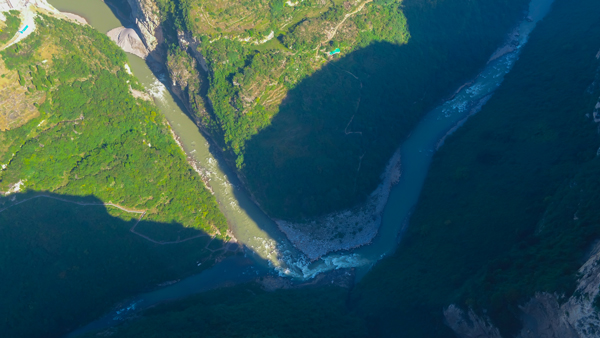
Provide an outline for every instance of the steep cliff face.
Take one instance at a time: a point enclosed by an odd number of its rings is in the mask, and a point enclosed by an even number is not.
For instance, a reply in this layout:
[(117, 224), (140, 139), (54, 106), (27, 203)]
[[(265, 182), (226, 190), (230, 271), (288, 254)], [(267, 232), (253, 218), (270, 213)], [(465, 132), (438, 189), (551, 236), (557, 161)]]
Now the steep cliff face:
[[(156, 61), (160, 64), (159, 68), (164, 67), (168, 73), (171, 80), (169, 86), (173, 94), (183, 103), (198, 126), (203, 127), (202, 120), (209, 117), (205, 107), (210, 104), (207, 98), (201, 96), (200, 92), (205, 77), (201, 75), (200, 71), (208, 72), (208, 67), (203, 56), (198, 50), (199, 42), (189, 32), (177, 31), (177, 39), (180, 49), (167, 50), (159, 9), (155, 0), (127, 0), (131, 9), (131, 18), (135, 23), (140, 33), (140, 37), (147, 48), (137, 48), (142, 51), (136, 55), (142, 57), (151, 56), (150, 61)], [(121, 39), (127, 41), (119, 38), (125, 28), (121, 27), (114, 30), (112, 39), (119, 43)], [(130, 49), (134, 47), (124, 46)]]
[(164, 41), (162, 29), (159, 24), (161, 24), (159, 10), (156, 4), (153, 0), (127, 0), (132, 10), (132, 17), (134, 20), (142, 35), (141, 37), (150, 52), (154, 51), (158, 46), (158, 45)]
[[(596, 244), (590, 257), (578, 271), (580, 276), (576, 291), (567, 301), (561, 304), (559, 300), (559, 296), (546, 293), (538, 293), (524, 305), (520, 307), (522, 312), (521, 318), (523, 327), (517, 338), (536, 338), (540, 337), (555, 338), (591, 338), (600, 336), (600, 313), (593, 303), (600, 292), (600, 244)], [(446, 323), (460, 338), (501, 338), (499, 331), (491, 324), (489, 319), (484, 316), (478, 316), (471, 310), (466, 313), (454, 305), (450, 305), (444, 312)]]
[(198, 70), (199, 66), (197, 60), (183, 50), (179, 49), (175, 49), (168, 52), (166, 67), (172, 82), (170, 86), (172, 91), (183, 103), (189, 112), (197, 112), (191, 116), (196, 120), (196, 124), (201, 125), (201, 121), (197, 120), (206, 114), (206, 111), (204, 107), (205, 103), (203, 99), (199, 94), (202, 83), (202, 79)]

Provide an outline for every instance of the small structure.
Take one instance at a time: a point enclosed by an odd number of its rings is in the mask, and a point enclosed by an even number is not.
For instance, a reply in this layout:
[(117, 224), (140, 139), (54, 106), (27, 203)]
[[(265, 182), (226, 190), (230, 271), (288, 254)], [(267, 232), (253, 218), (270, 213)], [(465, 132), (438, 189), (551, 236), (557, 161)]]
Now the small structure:
[(336, 48), (336, 49), (330, 52), (329, 53), (330, 56), (336, 54), (340, 53), (340, 49), (338, 48)]
[(19, 33), (24, 34), (24, 33), (27, 29), (27, 28), (30, 26), (26, 25), (25, 26), (23, 29), (19, 31)]

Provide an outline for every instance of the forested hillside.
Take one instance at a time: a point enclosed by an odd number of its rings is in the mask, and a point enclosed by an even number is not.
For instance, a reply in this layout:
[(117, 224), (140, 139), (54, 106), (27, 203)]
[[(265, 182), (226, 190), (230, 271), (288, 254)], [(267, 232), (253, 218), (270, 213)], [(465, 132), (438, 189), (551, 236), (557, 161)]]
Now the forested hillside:
[(185, 155), (173, 139), (169, 125), (153, 103), (134, 97), (133, 93), (144, 90), (128, 71), (125, 53), (106, 37), (89, 26), (78, 25), (39, 14), (36, 20), (36, 31), (20, 42), (0, 52), (0, 115), (6, 119), (0, 121), (0, 274), (0, 289), (4, 291), (0, 308), (0, 332), (2, 337), (57, 337), (101, 315), (117, 302), (159, 283), (189, 275), (211, 266), (215, 259), (225, 255), (223, 241), (228, 239), (226, 221), (215, 200), (198, 175), (187, 163)]
[[(144, 90), (125, 69), (126, 58), (124, 53), (106, 37), (87, 26), (80, 27), (45, 17), (34, 35), (2, 52), (1, 75), (11, 81), (2, 110), (14, 110), (11, 99), (21, 94), (20, 103), (26, 102), (32, 110), (31, 116), (7, 123), (9, 130), (0, 134), (0, 162), (3, 166), (0, 176), (0, 191), (9, 192), (19, 183), (21, 191), (28, 190), (48, 191), (82, 196), (91, 195), (136, 209), (148, 210), (146, 218), (163, 222), (176, 222), (211, 233), (220, 232), (223, 237), (227, 229), (226, 220), (219, 211), (216, 202), (199, 177), (186, 162), (184, 153), (173, 140), (167, 122), (152, 103), (134, 98), (130, 92), (130, 87)], [(17, 116), (26, 109), (18, 109), (12, 116)], [(0, 203), (7, 204), (9, 199), (3, 199)]]
[(489, 102), (448, 140), (435, 156), (419, 202), (396, 254), (382, 261), (365, 277), (354, 293), (356, 306), (385, 337), (401, 330), (408, 336), (453, 336), (443, 324), (442, 309), (454, 302), (465, 308), (472, 307), (479, 313), (486, 312), (505, 337), (512, 337), (521, 326), (519, 305), (524, 303), (537, 292), (545, 291), (569, 297), (574, 290), (578, 270), (593, 242), (600, 238), (600, 212), (596, 206), (599, 194), (598, 176), (600, 136), (592, 113), (600, 94), (599, 62), (597, 55), (600, 45), (600, 3), (592, 0), (556, 0), (551, 12), (532, 33), (517, 63)]
[(191, 57), (185, 66), (176, 67), (176, 72), (185, 69), (203, 82), (184, 82), (182, 86), (199, 120), (224, 150), (231, 164), (236, 166), (251, 192), (265, 211), (274, 218), (299, 219), (349, 207), (365, 200), (380, 182), (380, 175), (392, 154), (421, 116), (475, 74), (504, 39), (510, 28), (523, 16), (525, 0), (469, 1), (348, 1), (316, 0), (292, 2), (274, 1), (175, 1), (159, 0), (158, 4), (161, 9), (172, 59), (180, 54), (178, 46), (196, 40), (186, 48), (191, 55), (204, 54), (208, 70), (206, 79), (201, 65), (194, 66)]
[[(504, 337), (514, 336), (521, 327), (521, 306), (536, 292), (546, 291), (567, 297), (573, 294), (578, 269), (586, 259), (591, 245), (600, 238), (600, 214), (596, 206), (600, 193), (598, 181), (600, 139), (596, 106), (600, 95), (600, 20), (600, 3), (592, 0), (556, 0), (552, 12), (537, 27), (510, 74), (483, 109), (450, 137), (434, 157), (421, 197), (396, 253), (378, 263), (352, 291), (338, 295), (346, 303), (342, 310), (323, 305), (335, 304), (333, 300), (326, 300), (321, 304), (314, 304), (315, 290), (293, 290), (273, 293), (283, 303), (293, 299), (295, 303), (274, 313), (263, 313), (251, 310), (253, 320), (246, 332), (258, 332), (256, 336), (293, 337), (307, 325), (292, 310), (305, 305), (308, 313), (320, 313), (314, 325), (319, 328), (323, 320), (343, 331), (348, 324), (337, 315), (343, 312), (354, 319), (356, 335), (366, 337), (457, 337), (444, 323), (443, 310), (453, 303), (488, 315)], [(192, 337), (197, 327), (191, 319), (213, 295), (223, 295), (224, 290), (146, 312), (147, 318), (119, 329), (116, 334), (131, 337), (144, 337), (152, 332), (167, 336), (172, 333), (154, 324), (172, 322), (179, 337)], [(253, 298), (226, 299), (221, 306), (235, 312), (254, 303), (259, 308), (268, 304), (268, 295), (252, 291)], [(233, 316), (223, 315), (219, 320), (222, 336), (237, 337), (238, 332)], [(284, 329), (271, 324), (282, 311), (289, 311)], [(306, 336), (327, 337), (336, 335), (322, 329)]]
[[(266, 292), (256, 282), (238, 286), (216, 290), (171, 303), (162, 305), (146, 312), (141, 320), (110, 330), (112, 336), (116, 338), (124, 337), (177, 337), (182, 338), (203, 337), (207, 338), (230, 337), (269, 337), (314, 338), (322, 337), (333, 338), (363, 338), (367, 333), (365, 320), (348, 311), (345, 305), (346, 289), (335, 286), (329, 286), (299, 290), (280, 290), (273, 292)], [(96, 337), (95, 332), (81, 337)]]

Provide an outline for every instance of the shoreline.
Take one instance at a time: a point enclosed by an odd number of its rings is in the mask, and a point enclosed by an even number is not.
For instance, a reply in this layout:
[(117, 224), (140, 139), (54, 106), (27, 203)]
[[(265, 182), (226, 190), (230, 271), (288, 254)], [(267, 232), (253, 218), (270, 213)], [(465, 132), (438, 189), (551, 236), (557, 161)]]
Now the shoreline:
[(135, 30), (131, 28), (122, 26), (111, 29), (106, 35), (119, 46), (124, 52), (132, 54), (141, 58), (145, 60), (148, 56), (149, 52), (147, 48)]
[[(400, 154), (402, 144), (400, 144), (381, 175), (382, 180), (380, 184), (369, 196), (366, 201), (352, 208), (331, 212), (325, 215), (302, 222), (292, 222), (275, 219), (266, 214), (251, 192), (247, 188), (246, 180), (242, 173), (232, 167), (226, 155), (221, 153), (221, 157), (228, 165), (232, 169), (232, 173), (242, 184), (249, 197), (262, 212), (277, 225), (278, 229), (284, 234), (294, 247), (304, 254), (311, 261), (315, 261), (328, 253), (355, 249), (370, 244), (379, 232), (383, 210), (387, 204), (392, 186), (397, 182), (401, 175)], [(519, 36), (518, 29), (526, 17), (516, 23), (516, 27), (506, 32), (506, 39), (487, 61), (485, 65), (496, 59), (517, 49)], [(218, 144), (211, 133), (206, 132), (195, 116), (189, 113), (191, 109), (180, 87), (169, 84), (167, 89), (181, 101), (198, 128), (211, 141)], [(456, 95), (476, 81), (481, 72), (457, 89), (451, 97), (442, 102), (452, 101)], [(188, 158), (188, 163), (203, 177), (203, 171), (207, 171), (201, 163)], [(179, 45), (186, 50), (190, 42), (183, 34), (178, 34)], [(204, 66), (194, 53), (193, 58), (202, 66)], [(447, 133), (438, 141), (443, 142), (449, 134)], [(448, 132), (452, 132), (459, 127), (455, 126)], [(471, 102), (471, 108), (479, 102)], [(205, 181), (205, 185), (211, 189), (209, 184)], [(210, 101), (206, 101), (205, 105), (210, 105)], [(442, 145), (438, 142), (438, 148)]]
[(381, 215), (387, 203), (392, 187), (397, 184), (401, 175), (401, 147), (397, 148), (381, 176), (382, 182), (371, 194), (365, 203), (354, 208), (333, 212), (305, 223), (297, 223), (280, 220), (274, 220), (280, 230), (296, 248), (306, 255), (312, 262), (327, 254), (333, 252), (353, 249), (370, 244), (377, 235), (381, 224)]
[[(207, 170), (200, 165), (197, 160), (193, 159), (185, 150), (179, 136), (175, 133), (169, 121), (165, 118), (168, 126), (173, 139), (179, 147), (185, 156), (187, 162), (192, 168), (200, 177), (204, 185), (211, 194), (211, 195), (215, 196), (215, 193), (210, 185)], [(237, 239), (232, 231), (229, 225), (225, 235), (231, 239), (227, 240), (223, 240), (223, 242), (228, 243), (235, 243), (239, 245), (239, 240)], [(214, 230), (219, 234), (221, 234), (219, 230), (213, 226)], [(216, 197), (217, 204), (220, 204)]]
[[(517, 49), (520, 44), (519, 41), (520, 33), (518, 32), (521, 21), (518, 26), (513, 29), (508, 35), (506, 42), (494, 52), (486, 64), (486, 65), (495, 60), (505, 55), (513, 52)], [(527, 21), (527, 18), (523, 19)]]
[(59, 12), (63, 15), (69, 19), (83, 25), (89, 25), (89, 23), (87, 19), (80, 15), (68, 12)]
[[(311, 261), (315, 261), (327, 254), (340, 251), (349, 251), (370, 244), (378, 234), (381, 223), (381, 217), (383, 210), (387, 204), (390, 190), (399, 180), (401, 173), (400, 152), (403, 144), (400, 144), (396, 151), (392, 156), (382, 175), (382, 183), (371, 193), (366, 202), (353, 208), (332, 212), (321, 217), (302, 223), (297, 223), (280, 220), (274, 220), (278, 227), (296, 248), (306, 255)], [(486, 66), (492, 61), (517, 50), (519, 34), (518, 29), (525, 17), (508, 33), (505, 42), (495, 51), (487, 62)], [(492, 95), (490, 94), (473, 103), (469, 113), (440, 138), (435, 148), (436, 152), (443, 145), (445, 140), (472, 116), (479, 112)], [(452, 100), (464, 89), (474, 84), (481, 74), (481, 72), (470, 80), (459, 87), (444, 103)]]
[(484, 97), (477, 102), (470, 110), (469, 114), (459, 121), (446, 133), (444, 135), (437, 143), (435, 148), (436, 152), (444, 143), (448, 136), (452, 134), (462, 126), (469, 118), (478, 113), (481, 109), (487, 102), (492, 96), (492, 93)]

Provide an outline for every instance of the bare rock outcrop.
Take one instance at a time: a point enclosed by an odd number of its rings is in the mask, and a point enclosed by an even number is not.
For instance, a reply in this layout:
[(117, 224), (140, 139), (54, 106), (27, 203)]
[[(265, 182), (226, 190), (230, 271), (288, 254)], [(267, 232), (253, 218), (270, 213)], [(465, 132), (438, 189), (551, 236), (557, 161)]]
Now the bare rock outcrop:
[(520, 308), (523, 312), (522, 316), (523, 328), (519, 336), (523, 338), (547, 337), (550, 338), (575, 338), (580, 337), (575, 330), (564, 314), (555, 296), (547, 293), (539, 293)]
[(164, 39), (162, 29), (160, 26), (161, 22), (160, 17), (159, 10), (156, 4), (153, 0), (127, 0), (132, 10), (132, 16), (141, 34), (141, 37), (150, 53), (155, 50)]
[(446, 323), (459, 337), (470, 338), (502, 338), (498, 329), (491, 324), (488, 318), (484, 318), (475, 314), (473, 310), (470, 310), (466, 313), (455, 305), (451, 305), (446, 309), (444, 310), (444, 314)]
[(179, 45), (182, 50), (186, 50), (192, 53), (191, 54), (197, 61), (204, 71), (208, 71), (208, 67), (205, 59), (199, 49), (200, 42), (195, 38), (188, 32), (178, 31), (178, 39)]
[(366, 203), (351, 209), (331, 213), (307, 222), (298, 223), (281, 220), (274, 220), (279, 228), (295, 246), (307, 256), (312, 261), (316, 260), (330, 252), (354, 249), (370, 243), (378, 233), (381, 222), (381, 216), (392, 188), (399, 180), (401, 173), (401, 163), (400, 150), (398, 149), (391, 159), (382, 175), (382, 182), (368, 198)]
[[(525, 304), (520, 307), (522, 313), (521, 317), (523, 328), (516, 338), (594, 338), (600, 336), (600, 313), (593, 303), (600, 292), (600, 242), (593, 249), (589, 259), (578, 271), (580, 276), (576, 290), (573, 295), (561, 305), (559, 301), (559, 296), (547, 293), (538, 293)], [(454, 305), (450, 305), (444, 312), (446, 323), (460, 338), (501, 338), (498, 329), (491, 325), (489, 319), (480, 317), (471, 310), (466, 313)]]

